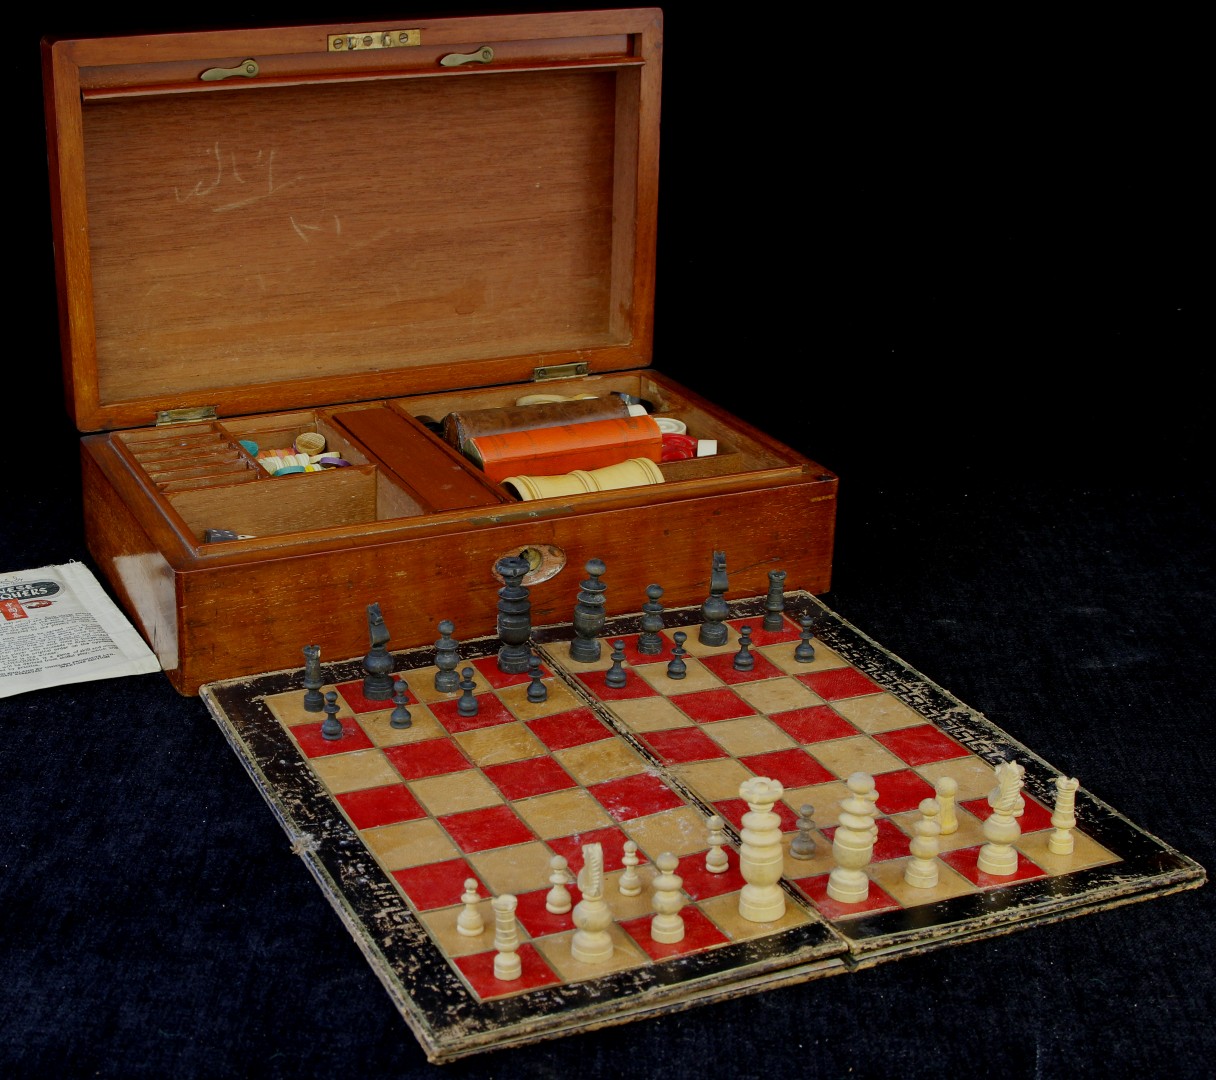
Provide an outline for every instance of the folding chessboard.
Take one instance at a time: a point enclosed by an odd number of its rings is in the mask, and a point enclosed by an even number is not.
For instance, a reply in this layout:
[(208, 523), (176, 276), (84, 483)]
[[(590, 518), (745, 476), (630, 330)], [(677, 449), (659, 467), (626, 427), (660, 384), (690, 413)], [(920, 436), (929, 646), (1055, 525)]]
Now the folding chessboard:
[[(326, 690), (335, 690), (342, 737), (324, 738), (321, 713), (306, 710), (300, 670), (206, 685), (202, 697), (431, 1059), (435, 1062), (850, 970), (899, 955), (1090, 912), (1203, 884), (1205, 871), (1080, 788), (1072, 855), (1049, 851), (1056, 770), (808, 595), (789, 593), (780, 631), (763, 630), (764, 597), (730, 602), (728, 644), (711, 648), (698, 643), (699, 608), (667, 611), (660, 655), (638, 652), (639, 616), (608, 620), (597, 663), (572, 661), (570, 625), (534, 629), (547, 697), (528, 701), (529, 676), (498, 671), (496, 638), (461, 643), (461, 665), (473, 668), (477, 715), (461, 715), (457, 693), (436, 692), (434, 654), (429, 649), (394, 654), (396, 676), (408, 684), (409, 727), (391, 725), (393, 702), (366, 700), (360, 659), (325, 666)], [(772, 923), (752, 923), (739, 916), (741, 783), (754, 775), (780, 780), (785, 914)], [(592, 966), (572, 957), (572, 916), (547, 911), (551, 858), (561, 854), (575, 873), (592, 842), (604, 849), (613, 946), (611, 960)], [(866, 901), (846, 906), (827, 896), (834, 828), (847, 777), (860, 770), (875, 778), (877, 829)], [(976, 865), (997, 764), (1011, 759), (1026, 768), (1017, 869), (1009, 877), (991, 877)], [(919, 805), (947, 775), (957, 781), (957, 831), (940, 837), (937, 886), (916, 889), (903, 880)], [(655, 859), (674, 854), (684, 894), (684, 940), (660, 945), (649, 936)], [(514, 894), (522, 975), (511, 982), (496, 979), (492, 896)], [(466, 881), (476, 882), (485, 931), (473, 937), (457, 931)], [(636, 897), (618, 891), (625, 841), (637, 844), (644, 887)], [(709, 816), (726, 821), (728, 869), (708, 872)], [(802, 806), (813, 806), (815, 852), (808, 858), (790, 854)], [(606, 678), (613, 641), (625, 643), (625, 685), (613, 688)], [(686, 677), (668, 677), (675, 631), (686, 632)], [(795, 659), (803, 615), (814, 618), (814, 660)], [(734, 668), (742, 626), (751, 626), (751, 670)]]

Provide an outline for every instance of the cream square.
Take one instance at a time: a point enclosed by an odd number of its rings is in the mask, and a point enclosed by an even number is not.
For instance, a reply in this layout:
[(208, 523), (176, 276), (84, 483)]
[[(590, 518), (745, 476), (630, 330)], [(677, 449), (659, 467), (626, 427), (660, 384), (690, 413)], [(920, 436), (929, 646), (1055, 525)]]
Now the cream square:
[(438, 816), (491, 806), (505, 801), (497, 790), (480, 772), (472, 769), (409, 781), (408, 786), (420, 803), (434, 816)]
[(360, 835), (367, 847), (387, 871), (393, 871), (451, 859), (460, 855), (460, 851), (437, 823), (429, 819), (421, 819), (362, 831)]
[(401, 782), (400, 776), (378, 749), (369, 749), (343, 754), (338, 754), (311, 759), (310, 764), (317, 775), (330, 791), (335, 794)]

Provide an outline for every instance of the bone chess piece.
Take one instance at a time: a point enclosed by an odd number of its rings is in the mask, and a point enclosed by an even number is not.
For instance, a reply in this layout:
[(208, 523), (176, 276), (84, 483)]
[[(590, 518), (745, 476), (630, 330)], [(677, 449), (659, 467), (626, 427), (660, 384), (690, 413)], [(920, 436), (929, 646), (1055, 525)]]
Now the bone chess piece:
[(609, 929), (613, 922), (612, 913), (604, 898), (604, 865), (602, 845), (595, 843), (582, 846), (584, 864), (578, 875), (577, 883), (582, 895), (580, 902), (573, 908), (572, 919), (577, 929), (571, 939), (571, 954), (576, 961), (589, 964), (602, 964), (611, 959), (614, 947)]
[(747, 803), (749, 810), (743, 816), (739, 860), (740, 872), (746, 883), (739, 894), (739, 915), (750, 922), (770, 922), (781, 918), (785, 911), (785, 895), (779, 884), (783, 863), (783, 854), (779, 815), (771, 809), (785, 791), (780, 781), (771, 778), (754, 776), (740, 783), (739, 796)]
[(522, 971), (522, 963), (517, 951), (520, 945), (515, 915), (517, 904), (517, 898), (510, 894), (504, 894), (494, 898), (491, 902), (495, 918), (495, 933), (494, 942), (497, 953), (494, 959), (493, 969), (495, 978), (504, 981), (512, 981), (520, 978)]
[(478, 906), (481, 899), (477, 889), (478, 882), (473, 878), (468, 878), (464, 884), (464, 892), (461, 897), (462, 902), (465, 906), (457, 918), (457, 931), (462, 935), (471, 937), (478, 936), (484, 931), (484, 921), (480, 913)]
[(707, 821), (709, 832), (708, 838), (709, 848), (706, 854), (705, 869), (709, 872), (717, 874), (725, 872), (729, 867), (729, 860), (724, 847), (726, 840), (723, 819), (717, 815), (711, 815)]
[(551, 887), (546, 895), (546, 910), (553, 914), (564, 914), (570, 912), (572, 907), (572, 899), (568, 886), (572, 879), (566, 858), (560, 855), (554, 855), (550, 861), (550, 874), (549, 879)]
[(940, 808), (939, 822), (941, 835), (951, 835), (957, 831), (959, 826), (956, 810), (956, 800), (958, 788), (957, 780), (947, 776), (939, 778), (935, 786), (935, 796)]
[(817, 846), (811, 834), (814, 827), (813, 817), (814, 807), (810, 804), (803, 804), (800, 808), (797, 820), (797, 833), (791, 842), (790, 849), (790, 854), (793, 858), (804, 860), (812, 858), (816, 854)]
[(916, 834), (910, 842), (911, 858), (905, 868), (904, 880), (910, 887), (926, 889), (935, 887), (939, 881), (939, 871), (937, 860), (941, 828), (938, 819), (941, 807), (934, 798), (925, 798), (919, 804), (920, 816), (914, 827)]
[(635, 896), (640, 894), (642, 890), (642, 881), (637, 869), (640, 860), (638, 854), (638, 845), (633, 840), (625, 842), (622, 858), (622, 862), (625, 867), (625, 871), (620, 878), (618, 884), (618, 890), (621, 895), (628, 896)]
[(1075, 843), (1072, 831), (1078, 823), (1075, 814), (1075, 797), (1080, 783), (1076, 778), (1056, 777), (1057, 794), (1052, 815), (1050, 820), (1054, 830), (1049, 839), (1048, 844), (1049, 851), (1058, 855), (1071, 855), (1074, 851)]
[(685, 937), (685, 924), (680, 912), (684, 906), (682, 890), (682, 878), (674, 872), (679, 864), (676, 855), (666, 851), (655, 860), (659, 872), (653, 882), (653, 905), (656, 912), (651, 921), (651, 938), (659, 943), (676, 944)]
[(846, 782), (849, 793), (842, 801), (838, 825), (833, 836), (833, 854), (835, 865), (829, 875), (826, 895), (841, 903), (855, 904), (864, 902), (869, 894), (869, 879), (863, 870), (872, 858), (874, 845), (873, 816), (874, 805), (867, 796), (874, 786), (873, 778), (869, 774), (858, 772), (850, 775)]
[(1025, 806), (1020, 791), (1023, 783), (1024, 767), (1016, 762), (1002, 762), (996, 767), (997, 785), (988, 801), (993, 804), (993, 813), (984, 821), (983, 832), (987, 842), (980, 849), (977, 865), (980, 871), (998, 877), (1009, 877), (1017, 871), (1018, 854), (1013, 845), (1022, 833), (1017, 818), (1018, 805)]

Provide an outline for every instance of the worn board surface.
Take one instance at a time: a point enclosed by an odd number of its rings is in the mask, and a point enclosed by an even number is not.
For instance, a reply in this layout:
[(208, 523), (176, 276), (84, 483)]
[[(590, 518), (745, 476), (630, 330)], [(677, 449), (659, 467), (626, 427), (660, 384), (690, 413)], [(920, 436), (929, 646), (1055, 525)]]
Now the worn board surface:
[[(344, 735), (334, 742), (321, 738), (321, 715), (304, 710), (300, 670), (207, 685), (205, 702), (431, 1059), (435, 1062), (862, 967), (887, 958), (1078, 915), (1203, 884), (1204, 869), (1080, 788), (1074, 854), (1063, 858), (1047, 851), (1057, 771), (963, 703), (913, 670), (804, 592), (785, 596), (784, 630), (763, 632), (764, 598), (732, 601), (727, 645), (714, 648), (697, 643), (698, 609), (667, 611), (662, 655), (637, 653), (638, 616), (609, 620), (599, 662), (581, 665), (569, 658), (570, 626), (538, 628), (532, 638), (544, 662), (547, 701), (527, 702), (528, 677), (499, 673), (495, 638), (461, 643), (461, 662), (474, 668), (479, 714), (462, 718), (454, 695), (434, 691), (433, 650), (395, 654), (396, 673), (409, 684), (410, 728), (389, 725), (392, 703), (364, 699), (360, 658), (324, 665), (325, 689), (336, 689)], [(738, 916), (740, 783), (754, 774), (781, 780), (786, 915), (777, 923), (749, 923)], [(546, 912), (550, 858), (560, 853), (577, 872), (585, 843), (603, 844), (614, 916), (612, 960), (594, 969), (571, 959), (571, 918)], [(879, 825), (865, 903), (844, 906), (826, 896), (833, 832), (846, 777), (859, 770), (875, 776)], [(660, 947), (649, 938), (650, 890), (629, 898), (616, 891), (625, 840), (637, 842), (646, 886), (663, 851), (676, 855), (686, 897), (684, 942)], [(997, 762), (1016, 759), (1026, 770), (1016, 874), (993, 878), (976, 867)], [(914, 890), (902, 878), (918, 806), (944, 775), (958, 782), (958, 832), (941, 837), (938, 886)], [(523, 976), (510, 983), (494, 979), (492, 894), (516, 894)], [(477, 880), (486, 931), (471, 939), (455, 931), (464, 881)], [(727, 821), (729, 869), (720, 875), (706, 872), (707, 816), (716, 813)], [(808, 860), (789, 856), (799, 807), (814, 805), (816, 854)], [(681, 681), (666, 677), (672, 634), (687, 631), (688, 675)], [(626, 686), (613, 690), (603, 681), (614, 640), (626, 642)], [(754, 669), (740, 673), (732, 664), (741, 626), (752, 626)], [(815, 661), (794, 660), (803, 614), (815, 618)]]

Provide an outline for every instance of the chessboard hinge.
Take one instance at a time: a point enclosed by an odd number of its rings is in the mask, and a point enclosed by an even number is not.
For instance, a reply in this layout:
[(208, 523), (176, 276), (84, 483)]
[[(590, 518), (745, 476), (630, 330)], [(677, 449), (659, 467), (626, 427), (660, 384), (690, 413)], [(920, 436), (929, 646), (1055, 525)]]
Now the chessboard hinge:
[(179, 423), (192, 422), (213, 421), (218, 418), (216, 406), (200, 406), (162, 410), (157, 413), (155, 425), (160, 426)]
[(566, 364), (537, 367), (533, 371), (532, 379), (536, 382), (541, 382), (587, 375), (589, 370), (589, 364), (585, 362), (574, 362)]

